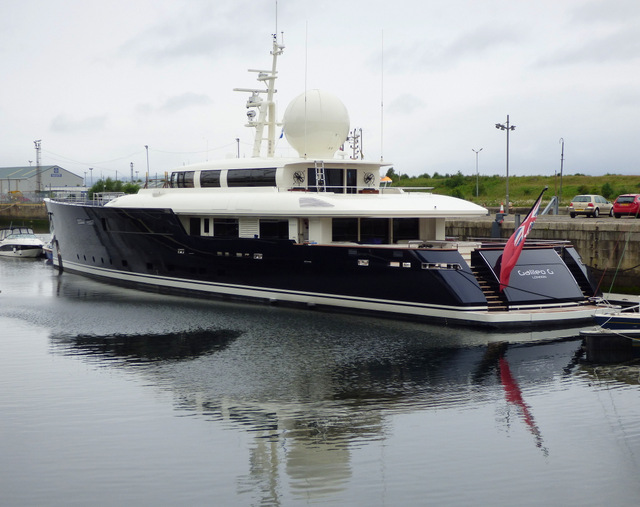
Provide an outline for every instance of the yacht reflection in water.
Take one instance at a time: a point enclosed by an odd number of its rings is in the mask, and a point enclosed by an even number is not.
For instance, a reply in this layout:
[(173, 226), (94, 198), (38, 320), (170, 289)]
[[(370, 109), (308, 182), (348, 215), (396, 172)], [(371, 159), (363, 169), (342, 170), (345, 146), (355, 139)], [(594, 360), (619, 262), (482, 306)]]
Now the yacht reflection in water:
[(433, 410), (471, 408), (495, 404), (504, 415), (498, 424), (513, 425), (512, 410), (534, 437), (534, 444), (546, 455), (543, 435), (522, 392), (551, 390), (556, 379), (571, 373), (577, 363), (581, 347), (578, 339), (524, 345), (499, 343), (471, 346), (454, 346), (409, 332), (404, 336), (373, 336), (364, 332), (332, 335), (330, 325), (327, 334), (308, 329), (287, 333), (282, 329), (266, 331), (267, 339), (260, 331), (202, 330), (161, 335), (103, 336), (51, 336), (53, 352), (86, 358), (90, 361), (105, 361), (114, 366), (134, 365), (133, 372), (174, 391), (177, 409), (197, 412), (204, 418), (217, 421), (231, 429), (247, 431), (254, 435), (248, 474), (238, 479), (239, 492), (259, 492), (265, 505), (278, 504), (278, 485), (286, 475), (293, 491), (305, 498), (323, 496), (344, 489), (351, 476), (351, 451), (370, 442), (387, 438), (391, 416)]
[(56, 348), (66, 355), (78, 355), (86, 357), (94, 357), (100, 360), (115, 361), (134, 364), (164, 361), (174, 361), (191, 359), (224, 349), (239, 336), (242, 332), (230, 330), (194, 330), (159, 334), (139, 335), (118, 334), (106, 336), (89, 335), (65, 336), (52, 337)]

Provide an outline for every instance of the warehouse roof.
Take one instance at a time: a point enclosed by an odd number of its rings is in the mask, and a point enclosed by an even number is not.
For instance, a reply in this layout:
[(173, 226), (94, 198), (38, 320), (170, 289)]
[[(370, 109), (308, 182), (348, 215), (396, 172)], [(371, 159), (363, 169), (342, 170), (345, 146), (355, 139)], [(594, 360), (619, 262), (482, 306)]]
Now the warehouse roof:
[[(0, 167), (0, 179), (28, 179), (37, 175), (37, 166), (24, 166), (22, 167)], [(47, 165), (45, 166), (40, 166), (41, 172), (46, 172), (57, 167), (61, 170), (67, 172), (71, 172), (56, 165)], [(74, 173), (69, 173), (75, 175)]]

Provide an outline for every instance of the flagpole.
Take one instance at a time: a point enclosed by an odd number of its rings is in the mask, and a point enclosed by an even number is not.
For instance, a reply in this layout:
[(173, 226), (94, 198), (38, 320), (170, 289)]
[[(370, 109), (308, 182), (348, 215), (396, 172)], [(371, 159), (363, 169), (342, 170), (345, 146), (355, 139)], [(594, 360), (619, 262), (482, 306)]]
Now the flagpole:
[(548, 186), (545, 186), (534, 203), (525, 217), (526, 218), (522, 221), (524, 222), (527, 219), (534, 209), (538, 201), (542, 196), (548, 189)]

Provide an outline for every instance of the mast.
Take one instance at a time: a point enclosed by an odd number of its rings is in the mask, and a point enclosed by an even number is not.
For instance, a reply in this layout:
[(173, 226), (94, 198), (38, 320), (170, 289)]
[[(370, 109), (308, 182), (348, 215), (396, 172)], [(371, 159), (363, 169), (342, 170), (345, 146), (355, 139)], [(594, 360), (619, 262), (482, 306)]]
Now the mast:
[[(277, 91), (275, 87), (275, 81), (277, 77), (277, 59), (283, 52), (285, 46), (277, 41), (277, 34), (273, 34), (272, 47), (272, 63), (271, 70), (265, 70), (249, 69), (249, 72), (258, 73), (258, 81), (266, 85), (266, 89), (234, 88), (234, 91), (239, 91), (252, 93), (246, 102), (248, 123), (244, 126), (255, 128), (255, 133), (252, 157), (260, 157), (262, 142), (267, 140), (267, 157), (274, 157), (275, 147), (276, 126), (280, 125), (276, 119), (274, 95)], [(265, 125), (267, 129), (267, 138), (263, 137)], [(261, 95), (266, 95), (266, 99), (262, 99)]]

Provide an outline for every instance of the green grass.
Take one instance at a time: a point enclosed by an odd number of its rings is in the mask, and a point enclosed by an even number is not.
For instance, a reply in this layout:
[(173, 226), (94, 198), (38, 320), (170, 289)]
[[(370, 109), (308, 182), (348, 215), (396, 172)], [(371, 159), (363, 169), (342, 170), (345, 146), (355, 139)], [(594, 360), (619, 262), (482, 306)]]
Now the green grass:
[[(487, 206), (498, 206), (505, 201), (506, 193), (506, 178), (502, 176), (480, 176), (478, 182), (478, 197), (476, 197), (476, 176), (465, 176), (460, 173), (440, 175), (423, 175), (416, 177), (409, 177), (405, 175), (396, 175), (392, 173), (393, 185), (405, 187), (434, 187), (433, 192), (458, 197)], [(618, 195), (626, 193), (640, 193), (640, 176), (618, 175), (589, 176), (577, 174), (578, 175), (564, 175), (562, 181), (562, 194), (561, 205), (568, 205), (572, 197), (579, 194), (599, 194), (613, 201)], [(514, 206), (522, 206), (531, 205), (545, 186), (549, 187), (545, 197), (549, 198), (559, 192), (560, 179), (552, 176), (510, 176), (509, 181), (509, 197)]]

